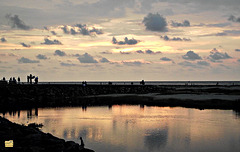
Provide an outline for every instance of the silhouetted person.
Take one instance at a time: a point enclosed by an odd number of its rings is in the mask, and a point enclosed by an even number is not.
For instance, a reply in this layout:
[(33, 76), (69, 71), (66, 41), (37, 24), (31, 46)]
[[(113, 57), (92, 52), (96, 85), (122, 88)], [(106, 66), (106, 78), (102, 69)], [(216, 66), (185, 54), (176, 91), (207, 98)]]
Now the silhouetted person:
[(140, 83), (141, 85), (145, 85), (145, 83), (143, 79)]
[(14, 76), (13, 78), (13, 84), (17, 84), (17, 82)]
[(38, 77), (35, 77), (35, 84), (38, 84)]
[(18, 84), (20, 84), (20, 77), (18, 77), (18, 78), (17, 81), (18, 79)]
[(28, 75), (27, 77), (27, 81), (29, 84), (29, 79), (30, 79)]
[(6, 79), (7, 78), (3, 77), (3, 81), (6, 81)]
[(32, 79), (36, 78), (35, 77), (34, 75), (33, 77), (31, 73), (29, 77), (30, 80), (30, 84), (32, 84)]
[(81, 142), (81, 146), (84, 148), (85, 145), (83, 141), (82, 137), (80, 137)]

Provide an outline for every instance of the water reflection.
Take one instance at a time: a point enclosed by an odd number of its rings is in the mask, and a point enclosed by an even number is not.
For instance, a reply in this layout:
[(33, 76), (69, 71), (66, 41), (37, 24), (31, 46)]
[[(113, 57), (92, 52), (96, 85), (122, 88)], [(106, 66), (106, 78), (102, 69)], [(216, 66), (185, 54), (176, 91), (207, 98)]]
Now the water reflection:
[(14, 111), (2, 113), (5, 117), (21, 124), (34, 123), (41, 123), (45, 126), (41, 129), (45, 132), (49, 132), (58, 137), (67, 140), (71, 140), (80, 143), (79, 137), (83, 137), (85, 145), (97, 151), (109, 151), (120, 152), (124, 151), (129, 152), (139, 152), (170, 151), (210, 151), (228, 151), (229, 149), (232, 151), (240, 151), (239, 143), (240, 141), (240, 128), (239, 121), (240, 119), (235, 119), (235, 115), (239, 118), (239, 111), (223, 110), (201, 110), (186, 108), (152, 107), (141, 105), (137, 106), (117, 105), (110, 105), (112, 106), (92, 107), (79, 107), (32, 109), (20, 111)]
[(155, 150), (157, 151), (165, 147), (167, 143), (168, 137), (168, 128), (164, 128), (164, 129), (147, 130), (145, 134), (144, 141), (145, 146), (147, 147), (149, 151), (155, 151)]
[(240, 110), (236, 110), (238, 109), (234, 110), (233, 111), (234, 115), (235, 113), (236, 118), (240, 119)]

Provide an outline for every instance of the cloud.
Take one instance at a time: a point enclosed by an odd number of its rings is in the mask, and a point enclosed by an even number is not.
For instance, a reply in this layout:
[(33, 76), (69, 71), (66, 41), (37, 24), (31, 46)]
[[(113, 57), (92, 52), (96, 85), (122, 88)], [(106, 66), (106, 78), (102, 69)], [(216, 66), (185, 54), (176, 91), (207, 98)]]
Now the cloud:
[(8, 41), (3, 37), (0, 39), (2, 41), (0, 42), (4, 42), (3, 43)]
[(89, 55), (91, 54), (86, 53), (84, 54), (79, 56), (78, 59), (81, 63), (98, 63), (97, 60), (94, 59), (93, 56)]
[(50, 32), (54, 35), (56, 35), (58, 34), (54, 31), (52, 31)]
[(129, 66), (141, 66), (143, 63), (139, 61), (122, 61), (123, 64)]
[(102, 63), (106, 63), (111, 62), (109, 60), (103, 57), (100, 61)]
[(176, 37), (170, 38), (166, 35), (164, 36), (159, 37), (166, 41), (190, 41), (192, 40), (188, 38), (184, 38)]
[(161, 52), (162, 51), (157, 51), (155, 52), (149, 49), (144, 51), (140, 50), (135, 51), (135, 53), (140, 54), (152, 54), (150, 55), (160, 54)]
[(127, 55), (132, 53), (130, 52), (128, 52), (120, 51), (120, 54), (126, 54)]
[(240, 59), (236, 60), (239, 62), (240, 62)]
[(45, 55), (39, 54), (35, 57), (38, 59), (42, 60), (46, 60), (47, 58)]
[(140, 54), (144, 54), (145, 53), (141, 50), (137, 50), (136, 53)]
[(145, 50), (145, 53), (148, 54), (160, 54), (162, 52), (159, 51), (155, 52), (151, 50), (147, 49), (149, 50)]
[(112, 54), (112, 52), (106, 51), (104, 51), (99, 53), (103, 54)]
[(173, 21), (171, 21), (171, 26), (174, 27), (190, 27), (190, 22), (187, 20), (185, 20), (181, 23)]
[(198, 61), (197, 64), (201, 66), (209, 66), (211, 64), (205, 61)]
[(235, 49), (236, 52), (240, 52), (240, 49)]
[(62, 51), (58, 50), (56, 50), (54, 54), (56, 56), (66, 56), (66, 53)]
[(172, 59), (166, 57), (162, 57), (161, 59), (160, 57), (160, 60), (165, 61), (172, 61)]
[(19, 43), (24, 47), (31, 47), (31, 45), (28, 45), (24, 43)]
[(211, 52), (210, 50), (210, 55), (208, 57), (209, 60), (213, 62), (222, 62), (220, 60), (228, 59), (233, 58), (226, 53), (227, 52), (223, 53), (219, 52), (215, 47)]
[(168, 31), (167, 27), (167, 23), (165, 18), (158, 14), (159, 13), (155, 14), (150, 13), (143, 19), (142, 24), (143, 22), (146, 28), (146, 30), (161, 32), (165, 32)]
[(240, 23), (240, 17), (236, 17), (233, 15), (232, 15), (227, 19), (230, 21)]
[(125, 41), (116, 41), (118, 40), (114, 37), (112, 38), (112, 42), (113, 44), (124, 45), (134, 45), (138, 43), (140, 41), (135, 39), (134, 38), (130, 39), (129, 40), (126, 36), (124, 40)]
[(196, 68), (197, 66), (191, 62), (187, 61), (183, 61), (183, 62), (178, 63), (179, 65), (187, 67), (191, 67)]
[(47, 38), (44, 39), (45, 42), (40, 44), (51, 45), (61, 45), (63, 44), (59, 41), (55, 39), (54, 40), (50, 40)]
[(197, 54), (193, 52), (195, 51), (189, 51), (184, 55), (182, 57), (183, 59), (190, 60), (201, 60), (202, 58)]
[(69, 67), (74, 66), (76, 66), (76, 64), (69, 63), (61, 62), (60, 65), (63, 66)]
[(100, 29), (98, 29), (94, 27), (87, 27), (87, 25), (85, 24), (77, 24), (75, 25), (71, 27), (72, 26), (67, 26), (65, 25), (61, 28), (65, 34), (78, 35), (76, 34), (87, 35), (98, 35), (103, 34), (103, 31)]
[(37, 60), (33, 60), (23, 57), (17, 60), (19, 61), (17, 62), (22, 63), (39, 63), (39, 61)]
[(25, 24), (18, 16), (19, 15), (16, 15), (12, 16), (11, 14), (7, 14), (5, 17), (8, 19), (10, 24), (11, 24), (12, 28), (16, 28), (26, 30), (30, 30), (31, 28), (31, 27)]

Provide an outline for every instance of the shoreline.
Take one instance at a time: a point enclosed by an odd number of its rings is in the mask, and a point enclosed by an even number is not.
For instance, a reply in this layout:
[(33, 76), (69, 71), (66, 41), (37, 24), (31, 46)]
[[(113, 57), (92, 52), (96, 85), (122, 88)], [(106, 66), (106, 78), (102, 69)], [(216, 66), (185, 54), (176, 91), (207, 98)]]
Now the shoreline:
[(117, 104), (135, 104), (144, 105), (184, 107), (203, 109), (239, 109), (240, 105), (240, 86), (195, 86), (197, 85), (192, 86), (166, 85), (163, 86), (151, 85), (89, 85), (85, 86), (79, 85), (41, 84), (43, 85), (0, 85), (0, 111), (19, 110), (26, 109), (50, 107), (63, 107), (86, 106), (112, 105)]
[[(12, 122), (0, 116), (0, 151), (5, 152), (11, 151), (18, 152), (31, 152), (46, 151), (59, 152), (57, 151), (70, 152), (93, 152), (95, 151), (86, 148), (72, 141), (66, 141), (62, 139), (56, 137), (49, 133), (45, 133), (39, 130), (38, 128), (29, 126), (20, 125)], [(13, 147), (5, 147), (5, 141), (10, 141), (8, 140), (13, 140)]]

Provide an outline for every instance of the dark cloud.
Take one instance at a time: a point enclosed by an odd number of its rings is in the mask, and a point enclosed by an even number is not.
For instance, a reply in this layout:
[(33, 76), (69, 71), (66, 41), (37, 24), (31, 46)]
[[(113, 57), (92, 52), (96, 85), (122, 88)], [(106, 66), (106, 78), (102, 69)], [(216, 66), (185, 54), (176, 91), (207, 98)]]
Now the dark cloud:
[(81, 63), (98, 63), (97, 60), (94, 59), (93, 56), (89, 55), (91, 54), (86, 53), (84, 54), (79, 56), (78, 59)]
[(240, 52), (240, 49), (235, 49), (235, 51)]
[(236, 60), (239, 62), (240, 62), (240, 59)]
[(179, 65), (187, 67), (191, 67), (196, 68), (197, 66), (191, 62), (187, 61), (183, 61), (183, 62), (178, 63)]
[(61, 62), (60, 65), (63, 66), (69, 67), (74, 66), (76, 66), (76, 64), (69, 63)]
[(19, 15), (16, 15), (12, 16), (11, 14), (7, 14), (5, 17), (8, 19), (10, 24), (11, 24), (12, 28), (16, 28), (26, 30), (30, 30), (31, 28), (31, 27), (25, 24), (18, 16)]
[(136, 53), (140, 54), (144, 54), (145, 53), (141, 50), (137, 50)]
[(48, 27), (44, 26), (43, 28), (48, 31), (49, 31)]
[(104, 51), (99, 53), (103, 54), (112, 54), (112, 52), (106, 51)]
[(190, 27), (190, 22), (187, 20), (185, 20), (181, 23), (173, 21), (171, 21), (171, 26), (176, 27)]
[(37, 60), (33, 60), (23, 57), (17, 60), (19, 61), (17, 62), (22, 63), (39, 63), (39, 61)]
[(209, 66), (211, 64), (205, 61), (198, 61), (197, 64), (201, 66)]
[(40, 44), (51, 45), (61, 45), (63, 44), (59, 41), (55, 39), (54, 40), (50, 40), (47, 38), (44, 39), (45, 42)]
[(109, 60), (103, 57), (100, 61), (102, 63), (106, 63), (111, 62)]
[(190, 60), (201, 60), (202, 58), (197, 54), (193, 52), (195, 51), (189, 51), (184, 55), (182, 57), (183, 59)]
[(70, 30), (71, 35), (76, 35), (78, 33), (73, 29)]
[(103, 31), (101, 29), (97, 29), (94, 27), (90, 27), (90, 30), (89, 27), (88, 28), (86, 24), (85, 24), (77, 24), (75, 25), (69, 29), (65, 24), (64, 28), (63, 26), (62, 29), (65, 34), (78, 35), (76, 34), (87, 35), (98, 35), (103, 34)]
[(68, 30), (66, 24), (63, 28), (62, 26), (62, 29), (65, 34), (69, 34), (70, 32)]
[(168, 31), (167, 27), (167, 23), (165, 18), (158, 14), (159, 13), (155, 14), (150, 13), (143, 19), (142, 24), (143, 22), (146, 28), (146, 30), (161, 32), (165, 32)]
[(166, 35), (164, 36), (159, 37), (166, 41), (190, 41), (192, 40), (188, 38), (184, 38), (176, 37), (171, 38)]
[(19, 43), (24, 47), (31, 47), (31, 45), (28, 45), (24, 43)]
[(209, 60), (213, 62), (221, 62), (221, 60), (233, 58), (226, 53), (227, 52), (223, 53), (219, 52), (215, 47), (211, 52), (210, 50), (210, 55), (208, 57)]
[(3, 43), (8, 41), (3, 37), (0, 39), (2, 41), (0, 42), (4, 42)]
[(42, 60), (46, 60), (47, 58), (45, 55), (39, 54), (35, 57), (38, 59)]
[(56, 50), (54, 54), (56, 56), (66, 56), (66, 53), (64, 51)]
[(162, 52), (159, 51), (155, 52), (151, 50), (147, 49), (149, 50), (145, 50), (145, 53), (148, 54), (153, 54), (151, 55), (156, 54), (160, 54)]
[(134, 45), (138, 43), (140, 41), (135, 39), (134, 38), (130, 39), (129, 40), (126, 36), (124, 40), (125, 41), (116, 41), (118, 40), (114, 37), (112, 38), (112, 42), (113, 44), (124, 45)]
[(129, 66), (141, 66), (143, 63), (139, 61), (122, 61), (123, 64)]
[(56, 35), (58, 34), (54, 31), (52, 31), (50, 32), (54, 35)]
[(172, 59), (166, 57), (162, 57), (161, 59), (160, 57), (160, 60), (165, 61), (172, 61)]
[(237, 17), (233, 15), (232, 15), (227, 19), (230, 21), (240, 23), (240, 17)]

